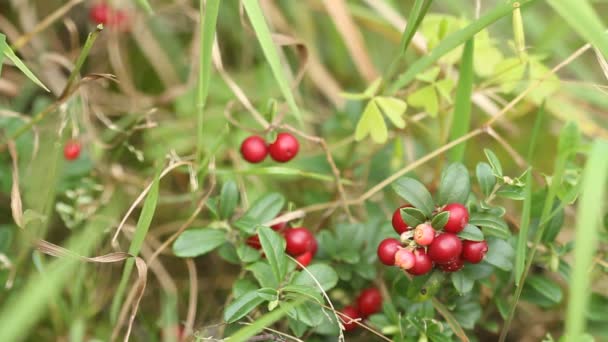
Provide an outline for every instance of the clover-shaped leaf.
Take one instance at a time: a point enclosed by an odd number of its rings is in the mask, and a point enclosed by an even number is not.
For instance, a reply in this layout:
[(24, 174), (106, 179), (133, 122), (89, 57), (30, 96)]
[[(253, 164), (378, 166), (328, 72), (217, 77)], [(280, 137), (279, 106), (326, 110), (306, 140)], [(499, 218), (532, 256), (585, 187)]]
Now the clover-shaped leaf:
[(371, 135), (373, 141), (377, 143), (385, 143), (388, 137), (388, 131), (382, 114), (386, 115), (391, 122), (398, 128), (404, 128), (406, 124), (402, 117), (408, 105), (402, 100), (391, 97), (378, 96), (371, 99), (366, 106), (362, 116), (357, 125), (355, 133), (355, 139), (359, 141), (365, 138), (367, 135)]
[(408, 96), (407, 101), (411, 106), (424, 108), (424, 110), (432, 116), (436, 116), (438, 112), (438, 97), (435, 88), (432, 84), (427, 86), (426, 86), (419, 89)]

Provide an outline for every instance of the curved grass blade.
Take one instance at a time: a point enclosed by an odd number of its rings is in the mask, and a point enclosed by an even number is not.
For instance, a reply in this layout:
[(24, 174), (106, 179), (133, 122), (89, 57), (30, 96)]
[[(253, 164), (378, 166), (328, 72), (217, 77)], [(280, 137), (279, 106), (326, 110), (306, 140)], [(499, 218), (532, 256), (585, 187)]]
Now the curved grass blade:
[[(452, 125), (450, 137), (450, 141), (456, 140), (468, 132), (470, 124), (471, 108), (471, 99), (474, 75), (473, 67), (474, 55), (474, 39), (470, 39), (465, 43), (460, 66), (460, 73), (459, 80), (456, 92), (456, 96), (454, 108), (454, 113), (452, 117)], [(466, 141), (452, 148), (449, 152), (450, 160), (454, 162), (463, 162), (466, 145)]]
[(11, 60), (19, 70), (33, 82), (48, 92), (50, 91), (29, 69), (19, 58), (14, 52), (11, 48), (6, 42), (6, 36), (0, 33), (0, 50), (4, 56)]

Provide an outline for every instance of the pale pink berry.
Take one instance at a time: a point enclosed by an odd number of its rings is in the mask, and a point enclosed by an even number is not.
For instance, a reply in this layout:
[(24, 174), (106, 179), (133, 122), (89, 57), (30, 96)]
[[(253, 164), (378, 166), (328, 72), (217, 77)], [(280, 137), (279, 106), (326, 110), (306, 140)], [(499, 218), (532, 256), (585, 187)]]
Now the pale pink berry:
[(415, 257), (413, 253), (410, 249), (402, 248), (395, 254), (395, 266), (397, 266), (403, 269), (403, 270), (407, 270), (415, 266)]
[(419, 224), (415, 229), (414, 234), (414, 239), (417, 244), (422, 246), (426, 246), (431, 244), (435, 237), (435, 231), (431, 225), (427, 223)]

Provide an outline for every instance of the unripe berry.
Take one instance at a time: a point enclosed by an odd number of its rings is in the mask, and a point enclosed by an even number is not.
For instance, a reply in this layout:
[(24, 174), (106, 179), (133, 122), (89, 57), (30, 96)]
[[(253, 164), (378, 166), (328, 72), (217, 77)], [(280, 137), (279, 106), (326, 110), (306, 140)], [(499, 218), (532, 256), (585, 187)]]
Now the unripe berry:
[(379, 260), (384, 264), (388, 266), (395, 266), (395, 255), (401, 247), (401, 243), (397, 239), (391, 238), (387, 238), (382, 241), (378, 246), (377, 253)]
[(357, 299), (357, 305), (360, 313), (363, 318), (367, 317), (380, 311), (382, 307), (382, 296), (380, 292), (377, 288), (368, 288), (361, 292)]
[(459, 257), (456, 258), (446, 263), (442, 264), (438, 264), (438, 268), (445, 272), (456, 272), (462, 269), (464, 265), (464, 261)]
[[(358, 326), (355, 322), (351, 322), (351, 320), (358, 319), (362, 317), (356, 308), (352, 306), (347, 306), (343, 308), (341, 312), (344, 315), (337, 315), (341, 318), (340, 319), (343, 324), (346, 331), (350, 331), (354, 329)], [(346, 317), (342, 316), (345, 315)]]
[(400, 210), (401, 208), (412, 207), (411, 205), (407, 204), (396, 209), (393, 214), (392, 219), (392, 225), (394, 229), (398, 234), (402, 234), (408, 230), (408, 225), (403, 219), (401, 215), (401, 211)]
[(286, 252), (292, 256), (298, 256), (306, 252), (311, 251), (314, 245), (313, 241), (315, 240), (314, 235), (307, 229), (302, 227), (289, 229), (285, 232), (286, 248)]
[(431, 259), (423, 248), (417, 248), (414, 252), (415, 262), (414, 266), (406, 271), (413, 276), (423, 275), (429, 272), (433, 268), (433, 263)]
[(425, 246), (431, 244), (435, 237), (435, 230), (429, 223), (424, 223), (417, 226), (414, 232), (414, 240), (418, 245)]
[(404, 248), (400, 248), (395, 255), (395, 265), (403, 269), (403, 270), (407, 270), (415, 266), (415, 257), (411, 250)]
[(443, 233), (435, 238), (428, 248), (428, 254), (431, 259), (432, 260), (437, 263), (446, 263), (458, 257), (462, 251), (462, 243), (460, 239), (455, 234), (449, 233)]
[(243, 158), (247, 161), (251, 163), (258, 163), (264, 160), (268, 152), (268, 148), (264, 139), (259, 136), (255, 135), (247, 138), (242, 142), (240, 149), (241, 154)]
[(64, 149), (64, 158), (69, 161), (75, 160), (79, 157), (81, 150), (81, 146), (79, 142), (75, 140), (70, 140), (65, 144)]
[(269, 145), (269, 152), (272, 159), (278, 162), (286, 162), (290, 160), (296, 156), (298, 152), (299, 148), (299, 142), (293, 135), (289, 133), (284, 132), (278, 134), (275, 141)]
[(463, 230), (469, 221), (469, 214), (467, 208), (463, 205), (459, 203), (453, 203), (445, 206), (442, 211), (449, 212), (449, 216), (448, 220), (443, 229), (447, 232), (454, 233), (458, 233)]
[[(308, 251), (296, 257), (295, 259), (301, 264), (305, 267), (307, 267), (311, 262), (313, 258), (313, 253), (310, 251)], [(300, 265), (297, 266), (300, 267)]]
[(482, 261), (486, 254), (488, 250), (488, 245), (486, 241), (472, 241), (467, 240), (463, 241), (462, 252), (461, 257), (465, 260), (471, 263), (476, 264)]

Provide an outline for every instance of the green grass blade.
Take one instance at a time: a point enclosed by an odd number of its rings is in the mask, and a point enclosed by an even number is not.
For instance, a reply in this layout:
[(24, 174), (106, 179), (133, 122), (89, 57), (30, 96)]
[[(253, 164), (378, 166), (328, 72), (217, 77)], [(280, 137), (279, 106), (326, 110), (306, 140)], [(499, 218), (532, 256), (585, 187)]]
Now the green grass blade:
[[(160, 173), (161, 169), (160, 167), (155, 176), (154, 180), (145, 200), (142, 210), (137, 223), (135, 232), (128, 251), (132, 255), (137, 256), (139, 253), (155, 212), (158, 199), (159, 191)], [(118, 289), (117, 289), (112, 302), (110, 315), (112, 323), (116, 322), (128, 282), (134, 266), (135, 260), (131, 258), (125, 262), (125, 266)]]
[(136, 0), (138, 6), (144, 10), (145, 10), (148, 15), (150, 15), (154, 14), (154, 12), (151, 6), (148, 1), (149, 0)]
[[(6, 45), (6, 37), (5, 35), (0, 33), (0, 46), (2, 46)], [(0, 54), (0, 77), (1, 75), (2, 67), (4, 60), (5, 57), (4, 54)]]
[(405, 86), (414, 79), (416, 75), (422, 72), (439, 60), (443, 56), (468, 40), (472, 38), (475, 34), (504, 17), (512, 13), (514, 3), (518, 3), (522, 6), (537, 1), (535, 0), (510, 0), (499, 5), (478, 19), (474, 21), (467, 26), (449, 35), (427, 55), (419, 59), (406, 70), (389, 89), (389, 93), (393, 94), (397, 91)]
[(605, 57), (608, 57), (608, 37), (605, 32), (605, 28), (596, 12), (587, 0), (549, 0), (548, 3), (577, 33), (600, 50)]
[(33, 82), (48, 92), (50, 91), (29, 69), (19, 58), (14, 52), (8, 44), (7, 44), (5, 35), (0, 34), (0, 50), (4, 56), (10, 59), (21, 72)]
[(283, 303), (276, 309), (258, 318), (251, 324), (239, 330), (228, 338), (227, 341), (232, 342), (241, 342), (246, 341), (260, 332), (266, 327), (271, 325), (285, 316), (289, 311), (303, 303), (305, 299), (300, 299), (293, 302)]
[[(450, 137), (450, 141), (456, 140), (466, 134), (469, 129), (471, 117), (471, 99), (474, 76), (473, 64), (474, 58), (474, 38), (465, 43), (460, 66), (460, 73), (459, 80), (456, 92), (456, 96), (454, 108), (454, 113), (452, 119), (452, 125)], [(462, 162), (465, 154), (466, 142), (462, 143), (454, 147), (449, 153), (450, 160), (454, 162)]]
[(300, 110), (296, 103), (290, 84), (285, 74), (275, 45), (272, 40), (271, 34), (266, 22), (259, 4), (257, 0), (243, 0), (243, 4), (259, 41), (265, 56), (270, 66), (281, 91), (298, 122), (302, 123)]
[(204, 11), (204, 1), (200, 0), (199, 12), (200, 18), (203, 18), (200, 24), (200, 34), (199, 69), (198, 81), (197, 98), (197, 161), (200, 162), (204, 147), (203, 133), (204, 115), (204, 108), (208, 94), (211, 74), (212, 49), (216, 31), (216, 25), (219, 9), (220, 0), (208, 0), (206, 3), (206, 8)]
[[(214, 171), (218, 174), (238, 174), (255, 175), (290, 176), (306, 178), (329, 182), (334, 182), (335, 178), (332, 176), (318, 173), (303, 171), (298, 169), (279, 166), (270, 166), (268, 167), (257, 167), (239, 170), (225, 169), (217, 169)], [(342, 179), (340, 183), (347, 184), (352, 184), (351, 181)]]
[(570, 292), (565, 327), (565, 331), (568, 341), (581, 341), (585, 328), (591, 281), (589, 270), (591, 269), (595, 250), (600, 239), (599, 232), (601, 225), (606, 196), (605, 190), (608, 184), (608, 141), (598, 140), (593, 144), (583, 175), (583, 185), (581, 198), (577, 210), (574, 256), (574, 262), (570, 279)]

